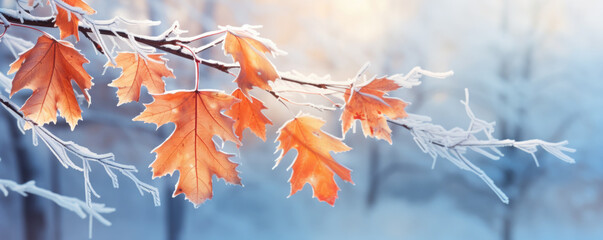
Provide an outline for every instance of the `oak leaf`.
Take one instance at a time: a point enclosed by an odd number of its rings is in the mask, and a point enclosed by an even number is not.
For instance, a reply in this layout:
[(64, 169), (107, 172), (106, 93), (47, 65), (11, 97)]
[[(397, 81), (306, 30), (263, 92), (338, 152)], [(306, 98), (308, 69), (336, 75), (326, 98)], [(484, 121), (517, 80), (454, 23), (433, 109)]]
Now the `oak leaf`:
[(146, 109), (132, 120), (156, 123), (158, 127), (172, 121), (176, 126), (174, 132), (159, 146), (152, 151), (158, 154), (156, 159), (151, 165), (153, 173), (153, 178), (173, 174), (177, 169), (180, 174), (179, 180), (173, 195), (174, 196), (184, 193), (186, 198), (193, 203), (196, 207), (213, 196), (212, 187), (212, 175), (222, 178), (227, 182), (240, 185), (241, 181), (236, 170), (237, 164), (228, 160), (232, 156), (217, 149), (212, 137), (217, 136), (224, 140), (240, 144), (233, 131), (233, 120), (221, 113), (222, 110), (229, 109), (238, 99), (224, 93), (215, 91), (177, 91), (154, 96), (154, 102), (145, 105)]
[(240, 71), (235, 80), (242, 92), (246, 95), (255, 86), (267, 90), (272, 90), (268, 83), (270, 81), (275, 81), (279, 76), (275, 68), (265, 55), (265, 53), (269, 53), (276, 54), (281, 53), (272, 42), (267, 39), (258, 37), (256, 32), (250, 29), (229, 27), (223, 44), (225, 54), (230, 54), (235, 62), (240, 63)]
[(44, 124), (57, 121), (57, 109), (73, 130), (81, 116), (81, 111), (71, 83), (73, 79), (84, 95), (86, 100), (90, 103), (90, 97), (86, 91), (92, 87), (92, 77), (83, 69), (82, 64), (90, 62), (68, 42), (54, 39), (48, 36), (44, 35), (39, 37), (36, 44), (30, 49), (22, 54), (10, 67), (9, 74), (16, 73), (13, 82), (10, 96), (23, 89), (29, 89), (33, 90), (31, 97), (27, 100), (21, 109), (25, 116), (38, 124)]
[[(160, 94), (165, 92), (165, 84), (161, 77), (167, 77), (174, 78), (172, 70), (168, 68), (166, 64), (167, 60), (161, 57), (165, 54), (148, 54), (146, 59), (142, 56), (140, 54), (128, 52), (121, 52), (115, 59), (118, 67), (123, 69), (122, 74), (108, 85), (110, 86), (118, 88), (117, 95), (119, 100), (118, 104), (119, 105), (133, 101), (139, 101), (140, 93), (142, 85), (146, 86), (149, 93), (154, 94)], [(109, 62), (106, 66), (114, 66)]]
[(311, 116), (298, 116), (284, 124), (282, 128), (278, 131), (279, 135), (276, 140), (281, 142), (276, 150), (283, 150), (277, 160), (275, 167), (279, 164), (284, 155), (293, 148), (297, 149), (298, 154), (292, 165), (293, 172), (289, 181), (291, 184), (291, 191), (290, 196), (302, 189), (305, 183), (309, 183), (314, 191), (313, 196), (333, 206), (339, 189), (334, 179), (334, 173), (344, 180), (353, 183), (351, 177), (351, 170), (341, 165), (334, 160), (329, 152), (331, 151), (337, 153), (351, 150), (351, 148), (344, 144), (341, 140), (330, 135), (319, 129), (326, 123), (322, 120)]
[(272, 123), (261, 111), (266, 108), (261, 101), (253, 97), (248, 98), (240, 89), (236, 89), (231, 95), (241, 101), (234, 104), (225, 114), (231, 117), (236, 121), (234, 125), (236, 134), (241, 141), (243, 136), (243, 130), (248, 127), (253, 133), (264, 141), (266, 140), (266, 124), (272, 125)]
[[(78, 30), (79, 24), (79, 20), (78, 15), (64, 8), (57, 4), (57, 13), (56, 17), (55, 24), (60, 30), (60, 38), (63, 39), (72, 35), (74, 35), (79, 42), (79, 34)], [(63, 0), (64, 3), (74, 7), (82, 9), (85, 13), (89, 14), (93, 14), (97, 12), (82, 0)]]
[(345, 135), (349, 130), (355, 124), (355, 120), (360, 120), (365, 137), (370, 136), (388, 141), (391, 145), (391, 130), (387, 124), (387, 117), (394, 119), (405, 118), (407, 114), (404, 109), (408, 104), (397, 98), (384, 97), (389, 92), (401, 87), (392, 80), (386, 78), (372, 79), (372, 81), (358, 89), (356, 87), (347, 89), (344, 95), (346, 102), (343, 112), (341, 116), (343, 134)]

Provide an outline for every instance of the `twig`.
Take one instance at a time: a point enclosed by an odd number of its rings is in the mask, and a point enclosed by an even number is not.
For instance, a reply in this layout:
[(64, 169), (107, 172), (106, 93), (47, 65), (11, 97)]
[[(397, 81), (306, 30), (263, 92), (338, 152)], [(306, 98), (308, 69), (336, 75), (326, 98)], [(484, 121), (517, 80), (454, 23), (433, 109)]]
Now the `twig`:
[(8, 196), (10, 190), (20, 194), (25, 197), (31, 194), (39, 196), (50, 200), (54, 202), (58, 205), (77, 214), (82, 219), (88, 216), (92, 219), (95, 219), (106, 226), (110, 226), (111, 222), (104, 218), (102, 214), (115, 212), (115, 208), (106, 207), (104, 204), (94, 203), (89, 204), (76, 198), (64, 196), (39, 187), (35, 186), (35, 181), (30, 181), (22, 185), (10, 180), (0, 179), (0, 191), (6, 196)]
[[(120, 37), (126, 39), (132, 39), (137, 42), (144, 44), (174, 55), (192, 60), (196, 60), (194, 56), (180, 45), (184, 44), (188, 44), (208, 36), (212, 36), (225, 31), (219, 30), (206, 33), (191, 37), (169, 37), (169, 35), (179, 25), (175, 24), (164, 33), (157, 36), (149, 36), (132, 34), (126, 31), (116, 31), (106, 26), (98, 26), (96, 30), (99, 34), (103, 35)], [(12, 23), (19, 23), (25, 25), (52, 28), (56, 28), (54, 17), (35, 17), (31, 16), (27, 17), (20, 16), (17, 12), (13, 10), (0, 8), (0, 14), (8, 21)], [(199, 58), (199, 63), (223, 72), (230, 74), (229, 70), (239, 68), (239, 64), (229, 64), (214, 60), (208, 60)], [(282, 80), (300, 84), (309, 85), (324, 89), (328, 87), (342, 87), (333, 85), (314, 83), (309, 83), (302, 80), (282, 76)], [(223, 42), (223, 37), (203, 46), (193, 50), (195, 53), (199, 53)], [(94, 33), (95, 29), (85, 26), (80, 25), (77, 29), (89, 39), (92, 40), (89, 36), (90, 33)], [(102, 49), (96, 41), (92, 41), (96, 49), (103, 53)]]
[[(469, 106), (469, 97), (467, 89), (465, 101), (460, 101), (464, 104), (467, 115), (470, 120), (469, 128), (465, 129), (455, 128), (448, 130), (439, 125), (431, 123), (428, 117), (412, 115), (404, 119), (394, 120), (388, 120), (389, 123), (402, 127), (409, 130), (414, 140), (421, 150), (430, 155), (433, 159), (432, 167), (435, 167), (436, 160), (440, 157), (447, 159), (460, 168), (471, 172), (480, 177), (497, 195), (504, 203), (508, 203), (509, 199), (480, 168), (475, 165), (464, 156), (469, 150), (493, 160), (497, 160), (504, 155), (497, 149), (501, 147), (513, 147), (523, 151), (531, 155), (538, 167), (538, 162), (535, 154), (540, 147), (556, 157), (568, 163), (575, 163), (574, 159), (564, 154), (567, 152), (573, 152), (576, 150), (565, 147), (569, 142), (565, 141), (554, 143), (548, 142), (536, 139), (523, 141), (519, 141), (508, 139), (500, 140), (493, 137), (494, 127), (494, 123), (487, 122), (476, 117)], [(478, 134), (483, 134), (486, 138), (479, 138)]]

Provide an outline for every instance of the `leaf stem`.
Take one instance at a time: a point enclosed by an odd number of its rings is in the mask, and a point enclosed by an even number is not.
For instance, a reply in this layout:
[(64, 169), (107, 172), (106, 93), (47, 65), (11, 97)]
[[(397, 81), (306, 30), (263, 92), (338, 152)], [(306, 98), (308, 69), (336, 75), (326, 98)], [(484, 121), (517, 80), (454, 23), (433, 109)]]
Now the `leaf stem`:
[(198, 91), (199, 87), (199, 64), (200, 62), (195, 53), (191, 48), (183, 44), (179, 43), (177, 43), (177, 45), (186, 49), (191, 52), (192, 57), (193, 55), (193, 60), (195, 63), (195, 91)]
[[(0, 36), (1, 39), (5, 34), (10, 26), (14, 26), (31, 29), (39, 32), (49, 37), (53, 37), (51, 35), (39, 29), (26, 25), (15, 23), (13, 23), (9, 22), (9, 25), (5, 27), (4, 31), (3, 32)], [(4, 22), (3, 23), (4, 25)]]

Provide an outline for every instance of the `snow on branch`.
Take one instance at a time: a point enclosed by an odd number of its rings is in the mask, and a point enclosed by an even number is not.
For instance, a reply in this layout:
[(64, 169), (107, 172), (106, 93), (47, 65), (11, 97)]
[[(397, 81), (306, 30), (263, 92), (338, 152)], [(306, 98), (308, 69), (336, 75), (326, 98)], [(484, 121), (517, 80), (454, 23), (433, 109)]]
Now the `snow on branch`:
[[(392, 123), (408, 129), (419, 147), (434, 158), (434, 166), (438, 157), (446, 158), (459, 167), (478, 175), (499, 197), (503, 202), (508, 203), (508, 198), (481, 169), (476, 166), (464, 156), (469, 150), (492, 159), (498, 159), (503, 155), (497, 148), (504, 147), (513, 147), (530, 154), (538, 165), (535, 153), (540, 147), (563, 161), (574, 163), (573, 159), (564, 153), (575, 151), (566, 147), (567, 141), (552, 143), (539, 140), (516, 141), (507, 139), (501, 140), (492, 137), (495, 123), (489, 123), (475, 117), (468, 104), (468, 92), (464, 103), (470, 122), (469, 127), (465, 129), (458, 128), (446, 129), (439, 125), (433, 124), (429, 118), (415, 115), (399, 120), (388, 120)], [(223, 72), (231, 74), (230, 69), (240, 68), (239, 64), (199, 58), (195, 55), (224, 41), (223, 35), (213, 41), (188, 52), (188, 45), (203, 38), (226, 33), (248, 36), (258, 39), (270, 48), (277, 49), (271, 40), (260, 38), (254, 26), (233, 27), (229, 26), (190, 37), (180, 37), (187, 31), (181, 30), (177, 21), (163, 33), (156, 36), (139, 35), (119, 28), (119, 23), (156, 26), (157, 22), (147, 21), (139, 22), (116, 18), (109, 20), (94, 20), (82, 9), (69, 6), (62, 0), (53, 0), (49, 1), (33, 0), (41, 5), (47, 1), (53, 10), (58, 6), (76, 15), (81, 21), (78, 30), (85, 36), (115, 65), (113, 57), (117, 44), (115, 39), (121, 39), (135, 51), (144, 56), (148, 53), (158, 50), (195, 61)], [(92, 193), (97, 196), (89, 181), (90, 162), (97, 162), (103, 166), (112, 180), (115, 187), (119, 186), (114, 171), (118, 171), (131, 179), (142, 193), (146, 191), (151, 193), (155, 200), (155, 205), (159, 204), (156, 189), (139, 181), (133, 174), (137, 170), (132, 166), (115, 163), (113, 154), (96, 154), (72, 142), (65, 142), (53, 135), (45, 129), (24, 118), (13, 104), (0, 94), (1, 103), (19, 120), (20, 128), (26, 124), (31, 125), (35, 144), (40, 137), (65, 167), (70, 167), (82, 172), (85, 180), (86, 200), (89, 204)], [(354, 89), (363, 80), (367, 83), (364, 73), (368, 65), (364, 65), (354, 79), (345, 82), (331, 81), (329, 77), (319, 77), (315, 75), (304, 75), (297, 72), (279, 72), (279, 78), (271, 84), (274, 91), (267, 91), (282, 102), (333, 111), (344, 106), (330, 98), (346, 101), (345, 93), (350, 87)], [(13, 10), (0, 8), (0, 19), (5, 26), (9, 26), (8, 22), (52, 28), (56, 27), (54, 17), (39, 17), (30, 15), (26, 9)], [(441, 79), (450, 76), (453, 72), (435, 73), (415, 67), (407, 75), (394, 75), (388, 77), (404, 88), (411, 88), (420, 84), (420, 79), (423, 75)], [(333, 105), (326, 107), (304, 102), (298, 102), (280, 95), (282, 94), (318, 95), (328, 100)], [(70, 152), (82, 159), (81, 167), (72, 162), (65, 152)], [(103, 37), (111, 41), (113, 48), (109, 48)], [(6, 85), (6, 81), (0, 74), (0, 83)]]
[[(157, 25), (160, 22), (152, 21), (141, 21), (129, 20), (121, 18), (115, 18), (108, 20), (97, 20), (93, 19), (79, 8), (73, 7), (60, 0), (54, 0), (50, 2), (51, 8), (58, 6), (79, 16), (80, 22), (79, 31), (92, 42), (99, 45), (97, 49), (107, 57), (110, 62), (114, 62), (113, 56), (115, 47), (119, 47), (112, 37), (110, 39), (113, 44), (112, 49), (102, 36), (112, 36), (120, 38), (126, 43), (135, 51), (144, 55), (154, 51), (141, 45), (146, 45), (158, 50), (162, 50), (180, 57), (184, 57), (192, 60), (193, 56), (188, 52), (183, 50), (177, 44), (188, 44), (220, 31), (211, 32), (189, 37), (182, 37), (179, 35), (185, 32), (177, 27), (179, 26), (176, 22), (172, 27), (162, 34), (158, 36), (150, 36), (135, 34), (119, 27), (120, 23), (130, 25), (135, 24), (145, 26)], [(0, 12), (2, 24), (11, 23), (18, 23), (31, 26), (35, 26), (55, 28), (55, 20), (53, 16), (45, 17), (40, 17), (31, 15), (24, 9), (15, 10), (4, 8), (0, 8)], [(202, 61), (201, 63), (218, 69), (223, 71), (236, 65), (229, 66), (209, 61)], [(205, 48), (201, 47), (199, 51), (207, 49), (207, 45)]]
[(337, 95), (342, 95), (342, 91), (349, 87), (353, 82), (353, 80), (343, 81), (333, 81), (329, 75), (319, 76), (315, 74), (306, 75), (294, 70), (293, 71), (283, 72), (279, 72), (280, 78), (273, 82), (269, 82), (269, 83), (273, 90), (278, 93), (293, 92), (301, 93), (305, 95), (309, 93), (320, 95), (333, 95), (342, 99), (342, 97)]
[[(109, 61), (115, 65), (114, 55), (116, 48), (121, 48), (113, 37), (119, 38), (136, 52), (144, 56), (157, 50), (160, 50), (174, 55), (192, 60), (198, 59), (202, 64), (220, 71), (231, 74), (228, 70), (241, 67), (235, 63), (230, 64), (215, 60), (210, 60), (199, 58), (193, 55), (181, 46), (183, 44), (190, 44), (210, 36), (217, 35), (221, 33), (225, 33), (227, 29), (221, 29), (187, 37), (183, 37), (180, 35), (187, 32), (179, 28), (179, 24), (176, 22), (168, 29), (163, 33), (156, 36), (150, 36), (132, 33), (122, 28), (119, 28), (120, 23), (124, 23), (128, 25), (137, 24), (144, 26), (151, 26), (160, 23), (155, 21), (140, 21), (128, 20), (121, 18), (115, 18), (108, 20), (96, 20), (91, 18), (90, 15), (77, 13), (80, 8), (75, 8), (67, 6), (65, 9), (79, 16), (81, 21), (77, 30), (90, 40), (98, 51), (106, 56)], [(0, 20), (5, 26), (7, 23), (19, 23), (23, 25), (56, 28), (55, 23), (55, 19), (53, 16), (45, 17), (34, 16), (28, 13), (31, 9), (20, 5), (18, 10), (4, 8), (0, 8)], [(197, 54), (210, 48), (216, 46), (225, 40), (223, 36), (205, 45), (194, 48), (194, 53)], [(231, 30), (241, 31), (251, 35), (255, 34), (253, 29), (258, 27), (244, 25), (244, 26), (239, 28), (233, 27), (228, 28)], [(59, 0), (53, 0), (49, 6), (56, 7), (56, 3), (63, 7), (64, 2)], [(111, 48), (102, 37), (107, 35), (112, 44)], [(278, 51), (280, 54), (285, 52)]]
[[(90, 163), (93, 162), (100, 164), (104, 169), (109, 177), (110, 177), (115, 188), (119, 187), (118, 179), (115, 170), (132, 180), (142, 196), (146, 192), (152, 195), (156, 207), (160, 205), (159, 193), (157, 188), (143, 182), (133, 174), (138, 171), (135, 166), (122, 164), (115, 162), (113, 153), (102, 154), (98, 154), (91, 151), (87, 148), (70, 141), (64, 141), (56, 136), (46, 129), (23, 117), (19, 111), (17, 106), (11, 102), (5, 97), (0, 94), (0, 101), (3, 105), (18, 121), (18, 126), (23, 133), (26, 126), (31, 126), (34, 145), (38, 146), (38, 139), (41, 139), (65, 168), (72, 168), (83, 173), (84, 177), (85, 185), (86, 202), (90, 204), (91, 200), (90, 194), (94, 194), (96, 197), (100, 197), (93, 188), (89, 178), (89, 172), (91, 172), (91, 167)], [(67, 152), (71, 153), (78, 157), (82, 160), (82, 167), (75, 164), (67, 154)]]
[[(447, 159), (460, 168), (472, 172), (478, 176), (497, 194), (501, 201), (508, 204), (509, 200), (505, 193), (495, 185), (492, 179), (482, 170), (465, 157), (466, 152), (472, 151), (493, 160), (497, 160), (504, 155), (497, 148), (506, 147), (514, 147), (531, 155), (538, 167), (539, 164), (535, 154), (540, 147), (554, 156), (568, 163), (575, 163), (574, 159), (565, 154), (568, 152), (575, 152), (575, 149), (564, 147), (569, 143), (565, 141), (553, 143), (536, 139), (532, 140), (520, 141), (508, 139), (500, 140), (493, 137), (495, 123), (485, 121), (476, 117), (469, 106), (469, 97), (468, 90), (465, 88), (466, 99), (460, 102), (465, 106), (466, 113), (470, 120), (469, 128), (463, 129), (456, 127), (448, 130), (441, 126), (431, 123), (430, 117), (415, 115), (410, 115), (406, 118), (398, 120), (387, 120), (391, 123), (408, 129), (412, 135), (415, 142), (423, 152), (429, 154), (433, 159), (433, 168), (438, 157)], [(486, 137), (480, 137), (481, 134)]]
[(407, 88), (411, 88), (417, 86), (421, 84), (420, 78), (423, 76), (427, 76), (429, 77), (443, 79), (451, 76), (454, 74), (453, 71), (443, 72), (442, 73), (425, 70), (419, 67), (415, 67), (405, 75), (398, 74), (390, 76), (389, 78), (395, 81), (402, 87)]
[(30, 194), (36, 195), (45, 198), (54, 202), (61, 207), (73, 212), (83, 219), (89, 216), (91, 221), (94, 219), (107, 226), (111, 226), (111, 222), (104, 218), (102, 214), (111, 213), (116, 210), (113, 208), (107, 207), (103, 204), (97, 203), (87, 203), (76, 198), (64, 196), (36, 186), (34, 180), (23, 184), (19, 184), (10, 180), (0, 179), (0, 191), (6, 196), (8, 196), (10, 190), (26, 197)]

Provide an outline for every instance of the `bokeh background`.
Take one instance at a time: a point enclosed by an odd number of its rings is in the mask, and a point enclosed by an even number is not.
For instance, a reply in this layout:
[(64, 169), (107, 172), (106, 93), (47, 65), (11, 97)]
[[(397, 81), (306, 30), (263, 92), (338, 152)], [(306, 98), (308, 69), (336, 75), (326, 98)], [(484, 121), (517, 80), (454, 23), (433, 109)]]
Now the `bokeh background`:
[[(290, 152), (282, 166), (272, 170), (275, 132), (290, 116), (288, 110), (268, 96), (255, 91), (270, 109), (266, 113), (275, 124), (268, 129), (268, 142), (263, 142), (246, 130), (243, 148), (226, 145), (227, 150), (236, 154), (244, 187), (214, 182), (214, 198), (196, 209), (182, 197), (170, 198), (178, 175), (151, 180), (149, 165), (155, 157), (149, 152), (172, 132), (173, 124), (156, 130), (154, 125), (130, 121), (143, 110), (142, 104), (132, 103), (116, 107), (115, 89), (105, 86), (119, 75), (120, 70), (110, 69), (103, 75), (104, 56), (96, 54), (86, 38), (76, 44), (92, 62), (84, 66), (94, 78), (92, 105), (84, 110), (84, 121), (72, 132), (62, 119), (47, 128), (60, 137), (76, 142), (98, 153), (113, 152), (118, 162), (136, 165), (139, 169), (138, 177), (160, 189), (162, 205), (154, 208), (150, 195), (140, 196), (131, 182), (121, 176), (119, 189), (113, 189), (110, 180), (99, 166), (93, 166), (92, 181), (101, 198), (96, 200), (118, 210), (106, 216), (114, 225), (94, 224), (93, 239), (484, 239), (603, 239), (603, 83), (603, 0), (344, 0), (323, 1), (233, 0), (164, 0), (146, 1), (88, 0), (89, 4), (98, 11), (94, 19), (108, 19), (115, 16), (163, 21), (156, 27), (132, 27), (132, 31), (143, 34), (160, 34), (176, 20), (192, 34), (218, 29), (218, 25), (264, 25), (259, 31), (289, 54), (272, 60), (279, 70), (330, 75), (335, 81), (351, 78), (365, 62), (370, 61), (369, 75), (388, 75), (407, 72), (415, 66), (434, 71), (454, 70), (455, 75), (445, 80), (425, 78), (420, 87), (398, 91), (394, 95), (413, 103), (407, 111), (430, 116), (445, 127), (467, 127), (468, 120), (459, 101), (464, 98), (464, 87), (469, 89), (473, 111), (484, 120), (497, 122), (496, 137), (522, 140), (538, 138), (550, 141), (569, 140), (577, 164), (567, 164), (543, 152), (539, 152), (540, 167), (536, 167), (529, 154), (504, 148), (505, 157), (498, 161), (470, 156), (511, 198), (507, 206), (477, 177), (441, 159), (432, 171), (430, 157), (422, 153), (404, 129), (394, 128), (394, 145), (348, 133), (346, 142), (354, 151), (334, 155), (337, 160), (353, 170), (354, 185), (337, 180), (341, 188), (335, 208), (313, 199), (310, 187), (289, 198), (288, 172), (285, 167), (296, 155)], [(40, 186), (68, 196), (84, 199), (83, 180), (79, 172), (64, 169), (45, 146), (33, 147), (30, 133), (21, 135), (14, 119), (3, 109), (0, 114), (0, 177), (21, 182), (33, 180)], [(0, 239), (85, 239), (88, 235), (88, 222), (44, 199), (12, 194), (0, 197)], [(168, 90), (193, 88), (194, 72), (192, 62), (167, 55), (178, 78), (167, 81)], [(232, 76), (202, 66), (202, 87), (233, 91)], [(331, 114), (304, 109), (329, 120), (325, 131), (341, 137), (337, 113)], [(14, 57), (0, 42), (0, 71), (6, 72)], [(219, 48), (203, 53), (202, 57), (230, 61)], [(11, 29), (9, 33), (35, 40), (36, 32)], [(30, 93), (24, 90), (11, 99), (21, 105)], [(14, 1), (2, 1), (3, 7), (12, 7)], [(151, 102), (150, 96), (144, 94), (142, 103)]]

